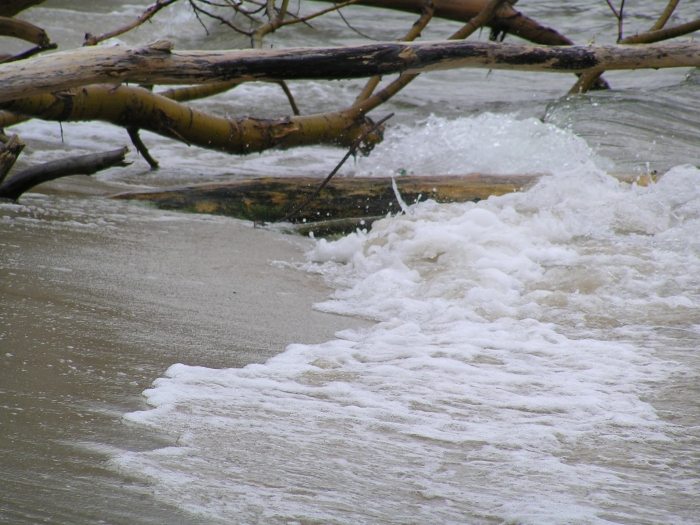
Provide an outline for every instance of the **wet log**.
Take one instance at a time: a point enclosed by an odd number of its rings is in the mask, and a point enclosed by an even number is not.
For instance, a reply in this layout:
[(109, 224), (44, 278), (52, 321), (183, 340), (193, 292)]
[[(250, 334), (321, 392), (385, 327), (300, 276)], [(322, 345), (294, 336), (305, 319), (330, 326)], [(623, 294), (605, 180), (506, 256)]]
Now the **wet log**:
[[(261, 223), (271, 223), (285, 218), (288, 213), (306, 201), (317, 189), (321, 181), (313, 177), (266, 177), (218, 183), (195, 184), (168, 189), (117, 194), (114, 198), (149, 202), (162, 209), (224, 215)], [(359, 226), (368, 226), (375, 218), (402, 211), (391, 183), (392, 178), (337, 177), (321, 191), (319, 195), (289, 220), (297, 231), (305, 232), (311, 230), (318, 234), (352, 231)], [(440, 202), (458, 202), (477, 201), (527, 188), (540, 177), (536, 175), (495, 176), (480, 174), (471, 174), (460, 176), (401, 176), (394, 179), (402, 199), (409, 204), (428, 199)]]
[(28, 168), (10, 177), (0, 185), (0, 198), (16, 200), (24, 193), (38, 184), (69, 175), (91, 175), (97, 172), (110, 167), (127, 165), (124, 159), (128, 150), (126, 147), (106, 152), (90, 154), (52, 161)]
[(443, 41), (433, 42), (377, 43), (346, 47), (216, 51), (173, 51), (170, 43), (162, 41), (142, 48), (114, 47), (95, 48), (91, 47), (0, 65), (0, 102), (47, 92), (53, 92), (87, 84), (131, 82), (149, 84), (192, 84), (236, 79), (259, 80), (324, 79), (364, 78), (370, 76), (406, 72), (410, 73), (461, 68), (477, 68), (576, 73), (590, 71), (700, 66), (700, 43), (694, 42), (652, 44), (641, 46), (604, 45), (551, 47), (488, 42)]
[(343, 112), (265, 119), (248, 117), (238, 118), (224, 118), (202, 112), (139, 87), (104, 85), (92, 85), (55, 94), (45, 94), (13, 100), (0, 105), (13, 113), (46, 120), (71, 121), (102, 120), (122, 127), (148, 130), (193, 145), (234, 154), (246, 154), (273, 148), (281, 149), (314, 144), (332, 144), (348, 147), (362, 137), (362, 151), (368, 151), (381, 140), (381, 130), (372, 132), (373, 124), (370, 119), (352, 112)]

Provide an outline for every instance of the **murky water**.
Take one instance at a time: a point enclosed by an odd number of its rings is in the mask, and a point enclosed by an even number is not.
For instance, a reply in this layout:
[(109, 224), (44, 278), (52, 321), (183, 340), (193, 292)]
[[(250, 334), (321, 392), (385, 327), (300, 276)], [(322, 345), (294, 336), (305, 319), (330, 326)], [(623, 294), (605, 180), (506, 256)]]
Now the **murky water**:
[[(163, 168), (152, 174), (139, 158), (130, 168), (52, 185), (0, 209), (0, 515), (2, 523), (697, 523), (700, 510), (700, 248), (696, 235), (700, 216), (700, 119), (696, 114), (699, 74), (685, 70), (609, 74), (615, 90), (567, 99), (570, 76), (477, 71), (443, 72), (424, 76), (382, 110), (397, 112), (384, 142), (370, 156), (344, 168), (344, 174), (519, 172), (551, 174), (532, 190), (475, 204), (442, 205), (426, 202), (335, 242), (291, 238), (230, 219), (167, 213), (103, 197), (118, 189), (254, 175), (327, 174), (343, 154), (326, 146), (238, 158), (177, 145), (148, 133), (143, 136)], [(86, 12), (83, 2), (54, 1), (28, 14), (65, 47), (78, 46), (87, 27), (96, 34), (140, 14), (146, 2), (97, 2)], [(125, 144), (123, 131), (99, 124), (67, 125), (33, 122), (17, 128), (27, 146), (24, 163)], [(518, 3), (519, 8), (578, 41), (613, 42), (617, 30), (605, 3), (537, 1)], [(171, 37), (180, 48), (224, 47), (241, 43), (222, 27), (214, 27), (208, 39), (184, 3), (124, 39), (132, 43)], [(260, 107), (267, 116), (288, 112), (283, 94), (273, 85), (250, 85), (200, 106), (235, 116)], [(361, 82), (292, 83), (304, 112), (351, 103)], [(337, 16), (274, 38), (279, 45), (342, 44), (358, 39)], [(350, 21), (373, 35), (400, 35), (413, 17), (393, 14), (378, 20), (374, 10), (348, 9)], [(650, 26), (658, 3), (650, 0), (629, 7), (628, 33)], [(618, 184), (607, 172), (644, 173), (653, 170), (666, 174), (650, 188)], [(438, 38), (455, 25), (439, 23), (425, 37)], [(692, 5), (684, 6), (677, 21), (696, 16)]]

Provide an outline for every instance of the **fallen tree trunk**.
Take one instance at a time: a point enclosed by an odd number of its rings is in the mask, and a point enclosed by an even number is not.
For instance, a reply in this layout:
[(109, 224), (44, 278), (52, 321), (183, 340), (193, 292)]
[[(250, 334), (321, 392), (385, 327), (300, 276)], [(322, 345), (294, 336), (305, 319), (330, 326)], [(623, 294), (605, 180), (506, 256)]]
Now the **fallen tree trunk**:
[(49, 162), (28, 168), (8, 178), (4, 183), (0, 184), (0, 198), (10, 199), (16, 201), (22, 194), (38, 184), (69, 175), (91, 175), (97, 172), (110, 167), (127, 165), (124, 159), (128, 149), (124, 147), (119, 149), (106, 152), (83, 155)]
[[(114, 198), (146, 201), (164, 209), (224, 215), (257, 222), (275, 222), (285, 218), (289, 211), (303, 204), (317, 189), (321, 181), (313, 177), (266, 177), (256, 179), (192, 185), (169, 189), (117, 194)], [(392, 186), (392, 178), (338, 177), (290, 219), (302, 232), (313, 229), (317, 235), (352, 230), (359, 225), (369, 226), (372, 220), (401, 210)], [(438, 202), (459, 202), (476, 201), (525, 189), (540, 177), (536, 175), (498, 176), (471, 174), (462, 176), (399, 176), (395, 180), (402, 199), (409, 204), (422, 200), (432, 199)], [(324, 224), (310, 226), (318, 221)]]
[[(551, 28), (542, 25), (518, 11), (511, 5), (505, 4), (497, 11), (495, 16), (486, 24), (496, 34), (509, 33), (534, 43), (546, 45), (572, 45), (573, 41)], [(435, 17), (454, 21), (465, 22), (478, 15), (484, 8), (489, 0), (432, 0), (432, 5)], [(359, 0), (356, 5), (361, 5), (415, 13), (420, 13), (425, 4), (425, 0)], [(335, 2), (335, 0), (316, 0), (326, 2)]]
[(485, 42), (440, 41), (434, 42), (381, 43), (331, 48), (294, 48), (279, 50), (173, 51), (170, 43), (162, 41), (143, 48), (110, 47), (106, 48), (86, 48), (0, 65), (0, 102), (47, 92), (53, 92), (87, 84), (132, 82), (150, 84), (188, 84), (237, 79), (258, 80), (323, 79), (359, 78), (403, 72), (416, 73), (425, 71), (464, 68), (478, 68), (575, 73), (590, 71), (700, 66), (700, 43), (693, 42), (624, 46), (569, 46), (551, 47)]

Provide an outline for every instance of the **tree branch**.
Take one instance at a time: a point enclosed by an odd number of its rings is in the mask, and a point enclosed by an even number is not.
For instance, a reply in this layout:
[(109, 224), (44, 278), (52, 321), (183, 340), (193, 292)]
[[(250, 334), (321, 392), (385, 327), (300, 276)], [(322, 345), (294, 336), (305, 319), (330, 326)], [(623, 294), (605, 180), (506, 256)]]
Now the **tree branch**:
[(83, 46), (93, 46), (103, 41), (125, 33), (141, 25), (152, 18), (160, 10), (174, 3), (179, 0), (157, 0), (154, 4), (150, 6), (134, 21), (118, 29), (96, 36), (89, 33), (85, 34)]
[[(4, 105), (13, 112), (47, 120), (68, 121), (101, 120), (123, 127), (143, 129), (196, 146), (237, 154), (246, 154), (273, 148), (284, 148), (321, 143), (348, 146), (373, 126), (371, 120), (359, 117), (355, 114), (342, 111), (330, 113), (269, 119), (246, 118), (230, 119), (209, 115), (138, 87), (103, 85), (90, 85), (57, 94), (45, 94), (13, 100)], [(364, 146), (370, 148), (382, 138), (376, 133), (368, 133)]]
[(14, 165), (25, 146), (25, 144), (20, 141), (17, 135), (11, 135), (8, 139), (0, 148), (0, 186)]
[(107, 47), (87, 48), (37, 57), (21, 62), (0, 65), (0, 102), (47, 92), (54, 92), (85, 84), (130, 82), (149, 84), (180, 84), (239, 79), (254, 80), (329, 79), (357, 78), (401, 72), (409, 73), (470, 67), (477, 68), (573, 73), (591, 71), (700, 66), (700, 43), (692, 42), (626, 46), (565, 46), (551, 47), (483, 42), (444, 41), (415, 43), (381, 43), (332, 48), (294, 48), (279, 50), (189, 51), (170, 51), (167, 43), (160, 42), (144, 48)]
[(652, 32), (663, 28), (675, 10), (680, 1), (681, 0), (669, 0), (668, 4), (660, 16), (655, 23), (650, 29), (650, 32)]
[(0, 185), (0, 198), (5, 198), (13, 200), (17, 200), (22, 194), (38, 184), (69, 175), (90, 175), (107, 168), (115, 166), (124, 166), (128, 164), (124, 160), (128, 148), (124, 147), (117, 150), (101, 153), (96, 153), (49, 162), (26, 169), (14, 175)]

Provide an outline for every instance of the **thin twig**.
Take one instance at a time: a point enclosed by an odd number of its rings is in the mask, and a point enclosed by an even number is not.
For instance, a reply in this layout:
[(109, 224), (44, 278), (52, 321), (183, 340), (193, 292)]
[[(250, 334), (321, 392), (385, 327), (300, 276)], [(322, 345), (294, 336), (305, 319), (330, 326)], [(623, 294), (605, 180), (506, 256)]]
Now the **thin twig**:
[[(393, 81), (381, 90), (364, 100), (356, 101), (353, 105), (351, 109), (358, 114), (365, 114), (383, 103), (392, 97), (417, 77), (420, 73), (402, 73)], [(480, 27), (489, 22), (495, 14), (499, 6), (509, 0), (490, 0), (480, 13), (474, 17), (478, 21), (474, 23), (469, 22), (459, 30), (447, 38), (450, 40), (463, 39), (469, 36)]]
[[(663, 27), (678, 3), (678, 0), (671, 0), (662, 14), (649, 31), (624, 38), (618, 41), (619, 44), (646, 44), (653, 43), (673, 38), (694, 32), (700, 30), (700, 19), (676, 26), (664, 29)], [(604, 72), (600, 71), (598, 72), (585, 72), (580, 75), (577, 81), (568, 92), (568, 95), (586, 93), (601, 76)], [(611, 5), (611, 7), (618, 17), (617, 13)]]
[(282, 89), (286, 96), (292, 110), (293, 114), (297, 116), (300, 115), (300, 112), (292, 93), (287, 84), (284, 80), (281, 80), (276, 82)]
[(100, 42), (127, 32), (141, 25), (152, 18), (160, 10), (174, 3), (179, 0), (158, 0), (150, 6), (134, 21), (122, 27), (107, 33), (97, 36), (87, 33), (85, 35), (83, 46), (93, 46)]
[[(196, 4), (195, 0), (189, 0), (190, 3), (200, 24), (204, 27), (206, 33), (209, 34), (209, 32), (201, 18), (200, 13), (220, 22), (222, 24), (227, 26), (236, 32), (248, 36), (252, 36), (253, 32), (241, 28), (224, 18), (204, 9)], [(207, 5), (213, 5), (212, 3), (204, 0), (198, 0)], [(235, 11), (245, 13), (241, 10), (237, 10)]]
[(624, 8), (625, 0), (621, 0), (619, 9), (616, 9), (610, 0), (606, 0), (607, 4), (613, 13), (617, 20), (618, 26), (618, 35), (617, 42), (619, 43), (623, 38), (623, 28)]
[(13, 55), (4, 56), (0, 59), (0, 63), (5, 63), (23, 60), (30, 57), (42, 52), (46, 50), (52, 50), (58, 47), (56, 43), (51, 43), (45, 46), (35, 46), (17, 54)]
[(358, 29), (353, 26), (346, 18), (343, 13), (342, 10), (338, 9), (337, 12), (340, 17), (348, 28), (360, 36), (369, 40), (379, 41), (380, 39), (376, 38), (364, 33)]
[(642, 43), (646, 44), (653, 43), (685, 35), (700, 30), (700, 19), (696, 19), (696, 20), (675, 26), (647, 32), (625, 38), (621, 43), (626, 44), (638, 44)]
[(371, 128), (356, 139), (340, 162), (335, 167), (312, 194), (299, 205), (294, 208), (283, 217), (275, 222), (286, 222), (305, 208), (311, 202), (315, 199), (340, 169), (350, 156), (356, 155), (357, 151), (366, 137), (378, 129), (384, 123), (391, 118), (395, 114), (391, 113), (374, 124)]
[(134, 146), (138, 152), (144, 159), (148, 163), (152, 170), (156, 170), (159, 168), (159, 164), (157, 160), (152, 157), (148, 149), (141, 139), (139, 133), (139, 129), (135, 127), (128, 127), (127, 132)]
[(279, 28), (280, 27), (293, 24), (302, 23), (307, 24), (308, 21), (326, 14), (331, 12), (336, 11), (344, 7), (358, 3), (361, 0), (348, 0), (348, 1), (337, 3), (333, 6), (302, 17), (289, 14), (295, 18), (286, 20), (279, 24)]

